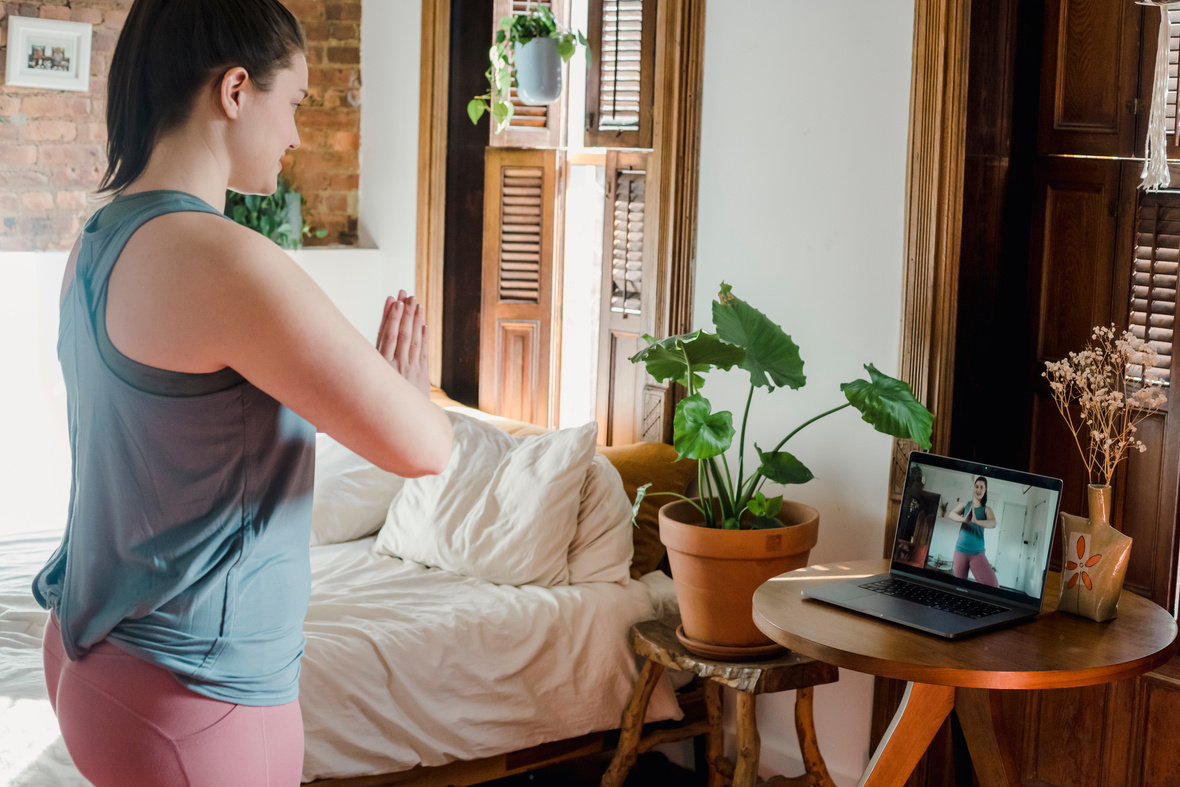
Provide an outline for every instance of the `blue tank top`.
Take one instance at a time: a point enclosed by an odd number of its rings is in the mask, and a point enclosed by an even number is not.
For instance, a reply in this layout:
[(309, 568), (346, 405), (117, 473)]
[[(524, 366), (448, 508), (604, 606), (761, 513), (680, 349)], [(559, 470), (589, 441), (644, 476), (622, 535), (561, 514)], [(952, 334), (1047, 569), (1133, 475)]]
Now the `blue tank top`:
[(975, 523), (976, 518), (973, 506), (967, 505), (966, 510), (969, 521), (962, 523), (956, 545), (956, 551), (966, 555), (975, 555), (985, 551), (985, 544), (982, 526)]
[(249, 705), (280, 705), (296, 699), (310, 584), (309, 541), (315, 427), (228, 368), (209, 374), (185, 374), (143, 365), (121, 354), (110, 342), (105, 323), (108, 282), (114, 264), (131, 235), (148, 220), (167, 213), (193, 211), (222, 214), (194, 196), (171, 190), (120, 196), (87, 221), (72, 282), (61, 307), (58, 350), (67, 392), (68, 422), (73, 468), (68, 520), (62, 543), (35, 579), (33, 592), (40, 604), (57, 612), (67, 656), (76, 660), (101, 639), (169, 671), (188, 689), (220, 700)]

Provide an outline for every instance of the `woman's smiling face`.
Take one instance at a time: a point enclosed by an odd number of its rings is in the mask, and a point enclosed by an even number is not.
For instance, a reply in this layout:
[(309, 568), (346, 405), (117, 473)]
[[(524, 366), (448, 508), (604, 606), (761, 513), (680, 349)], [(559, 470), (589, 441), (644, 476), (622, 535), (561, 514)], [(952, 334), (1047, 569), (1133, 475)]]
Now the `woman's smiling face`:
[(984, 494), (986, 494), (986, 483), (981, 480), (976, 480), (974, 487), (975, 500), (981, 500)]

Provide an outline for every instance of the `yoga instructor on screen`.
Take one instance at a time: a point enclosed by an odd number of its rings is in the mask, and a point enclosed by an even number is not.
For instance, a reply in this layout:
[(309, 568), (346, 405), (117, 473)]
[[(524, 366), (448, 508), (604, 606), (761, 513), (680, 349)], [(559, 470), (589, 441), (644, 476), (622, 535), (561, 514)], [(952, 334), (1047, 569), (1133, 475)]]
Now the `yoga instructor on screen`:
[(969, 568), (975, 581), (995, 587), (999, 584), (994, 572), (986, 557), (983, 528), (995, 528), (997, 521), (991, 508), (987, 506), (987, 479), (981, 476), (974, 482), (974, 497), (970, 504), (964, 503), (953, 510), (949, 515), (950, 520), (962, 523), (953, 557), (953, 575), (958, 578), (967, 578)]

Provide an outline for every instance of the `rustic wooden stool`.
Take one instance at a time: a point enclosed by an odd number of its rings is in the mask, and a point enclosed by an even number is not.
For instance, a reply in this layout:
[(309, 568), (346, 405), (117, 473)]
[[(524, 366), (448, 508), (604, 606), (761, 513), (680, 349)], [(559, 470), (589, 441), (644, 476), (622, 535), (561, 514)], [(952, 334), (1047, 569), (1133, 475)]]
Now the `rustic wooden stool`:
[[(675, 636), (676, 620), (649, 620), (633, 625), (629, 634), (629, 644), (636, 654), (646, 659), (623, 714), (619, 742), (615, 755), (601, 782), (601, 787), (620, 787), (635, 763), (639, 753), (650, 748), (641, 738), (644, 720), (651, 695), (664, 669), (669, 668), (693, 672), (703, 680), (708, 720), (705, 749), (708, 768), (708, 787), (721, 787), (731, 780), (733, 787), (811, 787), (835, 787), (819, 750), (813, 719), (813, 686), (834, 682), (839, 678), (836, 667), (793, 652), (769, 660), (745, 662), (717, 661), (689, 653)], [(807, 773), (798, 777), (776, 776), (763, 782), (757, 775), (760, 757), (760, 739), (755, 718), (755, 695), (796, 689), (795, 726)], [(738, 756), (736, 766), (724, 757), (721, 700), (722, 685), (737, 690), (736, 725)]]

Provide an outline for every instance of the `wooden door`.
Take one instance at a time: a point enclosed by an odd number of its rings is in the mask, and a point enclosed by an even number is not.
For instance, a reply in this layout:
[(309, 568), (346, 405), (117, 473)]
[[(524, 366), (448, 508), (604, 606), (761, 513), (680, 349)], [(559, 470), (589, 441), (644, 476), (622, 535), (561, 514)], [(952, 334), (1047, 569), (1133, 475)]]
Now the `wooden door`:
[(558, 181), (560, 151), (488, 148), (485, 168), (479, 408), (487, 412), (548, 427), (555, 412), (557, 355), (559, 344), (553, 338), (560, 334), (560, 281), (559, 233), (562, 190)]
[(1133, 155), (1139, 106), (1137, 102), (1140, 65), (1139, 50), (1142, 9), (1138, 6), (1118, 0), (1046, 0), (1045, 9), (1040, 124), (1037, 140), (1039, 152), (1046, 154), (1079, 154), (1113, 156)]

